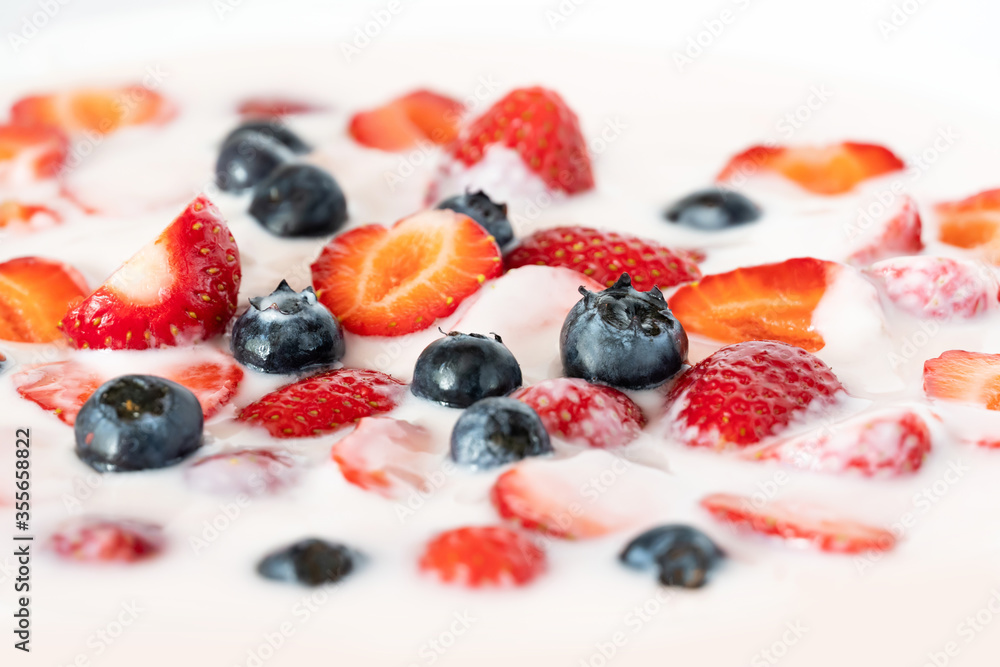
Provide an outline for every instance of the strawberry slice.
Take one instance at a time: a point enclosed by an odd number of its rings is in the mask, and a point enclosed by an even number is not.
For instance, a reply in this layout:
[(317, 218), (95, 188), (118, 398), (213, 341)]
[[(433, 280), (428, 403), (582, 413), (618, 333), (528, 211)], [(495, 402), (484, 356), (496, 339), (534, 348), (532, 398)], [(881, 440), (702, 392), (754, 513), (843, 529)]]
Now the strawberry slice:
[(374, 109), (357, 113), (351, 118), (348, 130), (352, 137), (359, 143), (365, 146), (386, 151), (401, 151), (411, 148), (422, 141), (429, 141), (435, 144), (451, 143), (456, 138), (464, 106), (457, 100), (426, 90), (417, 90)]
[(666, 397), (669, 435), (686, 445), (720, 450), (746, 447), (781, 432), (795, 418), (810, 409), (834, 404), (844, 388), (830, 368), (818, 358), (800, 348), (776, 341), (749, 341), (722, 348), (687, 371), (671, 388)]
[(991, 354), (953, 350), (942, 353), (939, 357), (925, 361), (923, 373), (925, 394), (931, 398), (974, 404), (990, 410), (1000, 410), (1000, 354)]
[[(12, 381), (21, 396), (35, 403), (45, 410), (51, 412), (68, 425), (73, 425), (80, 409), (93, 392), (114, 376), (94, 369), (83, 363), (71, 360), (26, 367), (13, 376)], [(134, 361), (129, 364), (130, 372), (155, 375), (167, 378), (190, 389), (197, 397), (207, 419), (215, 415), (235, 394), (244, 372), (232, 359), (220, 354), (213, 354), (209, 357), (200, 354), (195, 360), (179, 364), (164, 364), (144, 359), (140, 360), (137, 367)]]
[(851, 254), (847, 262), (857, 266), (866, 266), (880, 260), (898, 256), (919, 253), (925, 248), (922, 239), (922, 221), (915, 202), (911, 196), (903, 195), (901, 207), (890, 217), (869, 233), (865, 233), (865, 238), (878, 235), (873, 241)]
[(59, 213), (46, 206), (40, 205), (26, 204), (13, 200), (0, 201), (0, 229), (10, 225), (26, 225), (32, 222), (35, 216), (44, 216), (55, 222), (60, 222), (62, 218)]
[(924, 419), (912, 410), (889, 410), (873, 414), (864, 414), (828, 428), (781, 440), (748, 454), (747, 459), (758, 461), (774, 460), (798, 468), (821, 472), (837, 473), (855, 471), (864, 476), (896, 476), (917, 473), (931, 450), (931, 433)]
[(318, 298), (341, 322), (348, 331), (362, 335), (398, 336), (429, 328), (436, 319), (452, 314), (465, 298), (476, 292), (486, 280), (497, 277), (502, 271), (500, 251), (493, 237), (469, 217), (447, 210), (435, 210), (422, 212), (399, 221), (390, 228), (375, 224), (356, 228), (338, 236), (325, 246), (320, 256), (311, 266), (313, 281)]
[(239, 252), (235, 241), (219, 211), (205, 196), (200, 195), (159, 236), (125, 263), (99, 288), (64, 316), (61, 328), (76, 348), (143, 349), (194, 343), (222, 333), (235, 313), (239, 280), (241, 276)]
[(509, 93), (464, 129), (459, 138), (450, 149), (454, 157), (469, 168), (483, 160), (491, 146), (498, 145), (516, 151), (527, 168), (539, 176), (551, 190), (574, 194), (594, 188), (594, 180), (586, 143), (582, 135), (577, 116), (556, 92), (541, 87), (519, 88)]
[(985, 258), (993, 263), (1000, 263), (1000, 188), (981, 192), (960, 201), (940, 203), (935, 208), (939, 224), (939, 239), (944, 243), (962, 248), (980, 250)]
[(0, 340), (33, 343), (51, 342), (61, 338), (58, 327), (66, 309), (79, 303), (87, 293), (88, 289), (83, 277), (73, 268), (59, 261), (33, 257), (22, 257), (0, 263)]
[(281, 491), (296, 480), (300, 472), (291, 456), (265, 449), (244, 449), (216, 454), (202, 458), (184, 469), (185, 480), (189, 486), (201, 491), (218, 495), (234, 495), (243, 494), (252, 497)]
[(426, 492), (434, 487), (428, 479), (441, 467), (442, 458), (435, 450), (430, 431), (425, 428), (405, 421), (384, 417), (366, 417), (359, 421), (354, 431), (333, 445), (331, 452), (332, 459), (337, 463), (345, 479), (350, 483), (364, 489), (376, 492), (388, 498), (401, 498), (414, 491)]
[(902, 310), (918, 317), (937, 320), (964, 319), (972, 318), (997, 308), (1000, 291), (1000, 282), (989, 266), (978, 261), (926, 256), (914, 256), (889, 259), (872, 265), (865, 271), (884, 292), (891, 302)]
[(324, 107), (305, 101), (279, 97), (252, 97), (243, 100), (237, 106), (237, 113), (246, 118), (270, 118), (323, 111)]
[(88, 517), (76, 521), (61, 528), (50, 537), (49, 546), (58, 555), (69, 560), (98, 563), (106, 562), (129, 563), (147, 559), (157, 555), (163, 550), (165, 543), (161, 528), (156, 525), (130, 520), (115, 520)]
[(173, 118), (176, 111), (172, 104), (157, 92), (140, 85), (130, 85), (117, 88), (79, 89), (58, 93), (31, 96), (20, 99), (11, 107), (11, 121), (13, 125), (55, 127), (69, 133), (89, 131), (101, 134), (109, 134), (125, 126), (163, 123)]
[(718, 181), (729, 181), (738, 176), (750, 176), (762, 170), (777, 172), (812, 193), (823, 195), (838, 195), (849, 191), (864, 180), (904, 169), (905, 163), (888, 149), (880, 145), (850, 142), (844, 142), (822, 147), (802, 146), (792, 147), (754, 146), (734, 156), (717, 176)]
[(651, 241), (623, 234), (581, 227), (558, 227), (537, 232), (523, 239), (504, 257), (507, 270), (527, 265), (559, 266), (577, 271), (608, 287), (612, 286), (622, 273), (629, 272), (634, 287), (645, 292), (655, 285), (663, 289), (701, 278), (701, 273), (692, 254), (683, 250), (673, 250)]
[(837, 263), (810, 258), (796, 258), (777, 263), (741, 268), (730, 272), (706, 276), (697, 282), (681, 287), (669, 300), (669, 306), (688, 334), (700, 334), (724, 344), (752, 340), (776, 340), (795, 345), (814, 353), (825, 346), (824, 338), (813, 328), (812, 315), (827, 289), (841, 268)]
[(546, 569), (545, 552), (534, 542), (517, 532), (504, 527), (488, 526), (477, 526), (452, 529), (439, 534), (428, 543), (419, 562), (420, 569), (432, 573), (444, 582), (474, 588), (485, 586), (497, 587), (522, 586), (531, 582)]
[(852, 554), (874, 551), (885, 552), (895, 547), (896, 538), (890, 531), (851, 520), (838, 517), (825, 508), (781, 501), (772, 502), (759, 508), (750, 498), (731, 494), (711, 494), (700, 502), (717, 520), (764, 535), (779, 537), (786, 540), (807, 544), (826, 552)]
[(67, 158), (68, 140), (62, 132), (54, 128), (38, 127), (25, 127), (13, 125), (0, 125), (0, 182), (20, 182), (34, 178), (48, 178), (56, 175)]
[(625, 394), (610, 387), (590, 384), (584, 380), (575, 378), (557, 378), (543, 381), (515, 392), (510, 396), (531, 406), (539, 416), (550, 435), (560, 437), (571, 443), (587, 447), (610, 448), (623, 446), (636, 439), (647, 422), (640, 408)]
[(338, 369), (317, 374), (284, 386), (264, 396), (241, 410), (237, 420), (263, 426), (275, 438), (310, 437), (339, 430), (363, 418), (387, 412), (393, 409), (406, 391), (406, 385), (386, 374), (364, 369)]

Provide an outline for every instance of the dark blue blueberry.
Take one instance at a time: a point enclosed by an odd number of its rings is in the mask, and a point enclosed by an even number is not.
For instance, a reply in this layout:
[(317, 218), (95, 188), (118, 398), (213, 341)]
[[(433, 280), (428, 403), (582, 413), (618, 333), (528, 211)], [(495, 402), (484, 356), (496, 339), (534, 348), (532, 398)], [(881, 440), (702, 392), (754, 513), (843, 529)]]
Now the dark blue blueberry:
[(199, 401), (191, 391), (176, 383), (159, 377), (143, 375), (126, 375), (105, 382), (84, 404), (76, 418), (75, 427), (76, 453), (81, 460), (100, 472), (123, 472), (162, 468), (176, 464), (196, 451), (202, 445), (203, 414)]
[(308, 153), (313, 149), (293, 132), (280, 119), (273, 122), (266, 120), (252, 120), (242, 123), (228, 134), (223, 143), (227, 143), (238, 135), (248, 133), (255, 133), (278, 142), (296, 154), (303, 154)]
[(508, 397), (490, 397), (477, 402), (465, 410), (455, 424), (451, 437), (451, 458), (457, 462), (478, 469), (488, 469), (517, 461), (529, 456), (537, 456), (552, 452), (549, 436), (536, 412), (523, 402)]
[(449, 209), (472, 218), (494, 237), (498, 245), (502, 248), (511, 242), (514, 237), (513, 229), (507, 217), (507, 204), (496, 204), (482, 191), (471, 193), (467, 191), (463, 194), (454, 196), (443, 201), (437, 205), (436, 209)]
[(360, 557), (356, 552), (340, 544), (329, 543), (318, 539), (311, 538), (302, 540), (268, 555), (258, 563), (257, 572), (265, 578), (278, 581), (303, 584), (309, 586), (316, 586), (340, 581), (353, 571)]
[(285, 164), (274, 170), (267, 178), (256, 185), (249, 211), (251, 215), (267, 229), (278, 236), (289, 237), (309, 237), (331, 235), (347, 221), (347, 204), (342, 190), (329, 173), (315, 166), (307, 164)]
[(518, 362), (496, 333), (492, 339), (480, 334), (465, 334), (451, 331), (444, 338), (434, 341), (423, 350), (416, 362), (411, 388), (415, 395), (450, 407), (465, 408), (486, 397), (507, 395), (522, 385), (522, 375)]
[(629, 274), (622, 274), (614, 286), (595, 294), (581, 287), (580, 292), (585, 297), (571, 309), (561, 330), (560, 347), (564, 371), (567, 376), (624, 389), (640, 390), (660, 385), (679, 371), (687, 356), (688, 342), (685, 331), (672, 314), (660, 290), (656, 287), (646, 293), (633, 289)]
[(295, 292), (284, 279), (270, 296), (250, 298), (250, 306), (236, 321), (232, 330), (231, 349), (236, 360), (247, 367), (267, 373), (292, 373), (332, 364), (340, 360), (345, 352), (344, 336), (340, 325), (327, 308), (318, 302), (313, 287), (308, 287), (300, 293)]
[(240, 192), (256, 185), (270, 175), (273, 171), (293, 157), (291, 151), (279, 142), (257, 133), (237, 133), (223, 144), (216, 162), (216, 184), (222, 190), (232, 192)]
[(664, 213), (667, 220), (703, 230), (718, 230), (757, 220), (761, 214), (761, 209), (745, 196), (735, 191), (714, 187), (692, 193), (672, 204)]
[(706, 582), (710, 571), (724, 559), (725, 555), (709, 537), (697, 529), (682, 525), (665, 525), (648, 530), (631, 541), (620, 555), (620, 560), (629, 567), (641, 570), (658, 569), (660, 581), (663, 585), (690, 588), (699, 588)]

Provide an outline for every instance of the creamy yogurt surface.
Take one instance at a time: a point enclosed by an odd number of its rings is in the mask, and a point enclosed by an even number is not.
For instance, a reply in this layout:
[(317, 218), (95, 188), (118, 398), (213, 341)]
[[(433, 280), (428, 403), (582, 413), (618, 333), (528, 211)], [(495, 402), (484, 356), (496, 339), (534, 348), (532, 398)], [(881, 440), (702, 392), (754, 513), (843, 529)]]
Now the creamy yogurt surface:
[[(548, 572), (527, 587), (494, 592), (446, 587), (417, 572), (417, 560), (428, 538), (447, 528), (500, 521), (487, 496), (498, 472), (476, 474), (444, 466), (428, 492), (393, 501), (347, 484), (330, 456), (330, 446), (346, 434), (276, 442), (265, 431), (234, 421), (238, 409), (291, 379), (247, 372), (236, 398), (207, 423), (203, 455), (249, 447), (273, 447), (294, 457), (303, 468), (298, 482), (282, 493), (240, 498), (209, 495), (185, 483), (183, 465), (153, 472), (97, 475), (74, 456), (72, 429), (17, 395), (8, 370), (0, 380), (0, 454), (11, 471), (15, 428), (32, 428), (35, 662), (47, 665), (457, 665), (804, 665), (924, 665), (951, 646), (947, 665), (992, 665), (1000, 651), (1000, 457), (967, 441), (1000, 432), (1000, 417), (977, 408), (927, 403), (921, 387), (922, 362), (950, 349), (1000, 353), (1000, 317), (995, 310), (969, 322), (926, 324), (882, 304), (872, 284), (851, 269), (829, 288), (813, 319), (828, 345), (818, 352), (852, 394), (851, 413), (895, 405), (935, 412), (933, 451), (919, 474), (889, 480), (804, 472), (681, 447), (662, 436), (662, 390), (634, 394), (651, 424), (620, 456), (555, 442), (557, 459), (570, 466), (584, 504), (634, 517), (633, 529), (578, 542), (539, 538), (549, 554)], [(288, 117), (287, 124), (317, 149), (307, 158), (331, 171), (347, 195), (351, 225), (392, 222), (420, 209), (441, 159), (437, 149), (423, 147), (401, 154), (382, 153), (357, 145), (344, 131), (351, 114), (423, 85), (468, 101), (474, 116), (511, 88), (538, 83), (559, 91), (578, 114), (594, 160), (596, 191), (557, 199), (529, 187), (508, 203), (517, 236), (564, 223), (611, 229), (705, 252), (705, 275), (803, 255), (843, 262), (857, 242), (848, 231), (899, 199), (897, 183), (916, 200), (924, 217), (925, 254), (963, 257), (962, 251), (937, 243), (931, 204), (997, 186), (993, 162), (1000, 134), (992, 120), (946, 103), (740, 64), (699, 66), (679, 76), (666, 54), (470, 47), (461, 55), (437, 45), (406, 49), (384, 44), (348, 67), (335, 48), (301, 48), (127, 64), (86, 81), (58, 79), (3, 91), (0, 107), (29, 92), (69, 85), (136, 82), (153, 63), (166, 72), (159, 91), (177, 102), (180, 113), (168, 126), (127, 128), (90, 146), (66, 179), (72, 197), (98, 211), (88, 215), (63, 202), (53, 185), (22, 186), (0, 195), (41, 201), (65, 213), (63, 222), (0, 236), (0, 260), (37, 254), (73, 264), (94, 288), (171, 221), (198, 192), (205, 191), (220, 208), (240, 247), (243, 272), (239, 302), (268, 293), (284, 278), (297, 290), (310, 284), (309, 266), (326, 240), (275, 239), (247, 214), (249, 198), (220, 193), (211, 185), (218, 143), (239, 121), (234, 106), (245, 97), (278, 95), (314, 101), (326, 110)], [(847, 195), (818, 198), (774, 177), (755, 177), (743, 189), (765, 212), (759, 221), (728, 232), (698, 232), (666, 222), (661, 214), (668, 203), (711, 181), (732, 154), (768, 139), (783, 143), (823, 143), (847, 139), (883, 143), (908, 160), (908, 170), (864, 183)], [(439, 327), (500, 334), (521, 363), (526, 383), (559, 376), (558, 333), (582, 280), (567, 270), (527, 266), (488, 283)], [(900, 542), (891, 553), (854, 557), (820, 553), (732, 531), (700, 510), (698, 500), (714, 491), (822, 503), (849, 517), (894, 530)], [(730, 557), (707, 587), (693, 591), (659, 588), (654, 577), (620, 567), (616, 554), (644, 526), (688, 522), (712, 536)], [(43, 550), (44, 538), (77, 514), (125, 517), (163, 524), (169, 546), (160, 557), (131, 566), (70, 564)], [(336, 586), (308, 589), (265, 582), (253, 570), (262, 555), (308, 535), (346, 543), (368, 556), (362, 568)], [(117, 373), (228, 348), (228, 337), (192, 350), (131, 353), (71, 351), (64, 346), (0, 343), (15, 367), (70, 358)], [(440, 336), (436, 327), (396, 339), (347, 337), (346, 366), (377, 369), (408, 381), (420, 350)], [(458, 413), (409, 396), (390, 416), (426, 427), (443, 458)], [(819, 85), (829, 88), (828, 100), (797, 126), (783, 122)], [(720, 347), (716, 342), (692, 338), (692, 364)], [(3, 586), (10, 586), (15, 559), (1, 556)], [(0, 499), (10, 506), (13, 476), (4, 474)], [(14, 604), (4, 595), (0, 614), (9, 619)]]

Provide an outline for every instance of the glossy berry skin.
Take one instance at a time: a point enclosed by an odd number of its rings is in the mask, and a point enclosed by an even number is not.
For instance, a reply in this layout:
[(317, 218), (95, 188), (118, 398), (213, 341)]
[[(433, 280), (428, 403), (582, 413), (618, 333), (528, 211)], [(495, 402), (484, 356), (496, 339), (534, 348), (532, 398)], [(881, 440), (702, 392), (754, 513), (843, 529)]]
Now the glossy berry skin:
[(240, 192), (252, 187), (262, 181), (278, 167), (292, 158), (292, 152), (280, 142), (257, 133), (245, 132), (234, 135), (222, 145), (216, 164), (216, 185), (222, 190), (230, 192)]
[(688, 342), (685, 331), (673, 316), (661, 292), (655, 287), (648, 292), (640, 292), (633, 288), (628, 274), (623, 274), (613, 286), (599, 293), (592, 293), (581, 286), (580, 293), (585, 297), (572, 308), (563, 325), (560, 340), (561, 356), (565, 374), (570, 377), (578, 377), (593, 383), (609, 385), (621, 389), (641, 390), (660, 385), (679, 371), (687, 356)]
[(653, 528), (643, 533), (631, 541), (619, 556), (622, 563), (633, 569), (646, 570), (655, 568), (659, 569), (659, 578), (662, 585), (690, 588), (699, 588), (706, 583), (709, 573), (725, 558), (725, 554), (707, 535), (692, 527), (681, 525), (666, 525)]
[(203, 413), (197, 397), (188, 389), (172, 381), (150, 375), (127, 375), (110, 380), (97, 389), (80, 410), (75, 423), (76, 453), (81, 460), (100, 472), (123, 472), (162, 468), (176, 464), (196, 451), (202, 445)]
[(243, 122), (228, 134), (222, 144), (226, 144), (236, 137), (246, 134), (258, 134), (281, 144), (296, 154), (307, 154), (313, 149), (293, 132), (279, 119), (274, 122), (264, 119), (256, 119)]
[(311, 538), (302, 540), (289, 546), (271, 553), (262, 559), (257, 566), (257, 572), (263, 577), (272, 580), (314, 586), (338, 582), (350, 574), (357, 564), (359, 557), (354, 551), (342, 545)]
[(465, 410), (456, 423), (451, 436), (451, 458), (457, 462), (475, 469), (488, 469), (517, 461), (529, 456), (537, 456), (553, 452), (550, 440), (540, 418), (534, 410), (520, 401), (504, 397), (492, 397), (481, 400)]
[(249, 212), (264, 228), (276, 235), (283, 237), (312, 237), (330, 235), (337, 231), (347, 221), (347, 203), (341, 188), (329, 173), (315, 166), (307, 164), (286, 164), (278, 167), (268, 176), (256, 185)]
[(497, 244), (502, 248), (511, 242), (514, 238), (513, 230), (510, 222), (507, 217), (507, 205), (494, 203), (482, 190), (474, 192), (467, 191), (463, 194), (450, 197), (437, 205), (436, 209), (449, 209), (468, 216), (474, 220), (493, 236)]
[(504, 345), (500, 337), (494, 334), (492, 339), (484, 335), (450, 332), (445, 337), (433, 342), (421, 353), (416, 362), (411, 389), (415, 395), (453, 408), (465, 408), (482, 399), (492, 396), (506, 396), (522, 385), (522, 376), (520, 367), (513, 355)]
[(261, 372), (282, 374), (299, 372), (333, 364), (343, 357), (345, 348), (343, 332), (338, 322), (324, 306), (318, 303), (312, 286), (297, 293), (283, 280), (269, 296), (251, 298), (249, 308), (235, 322), (232, 332), (231, 347), (234, 357), (240, 364)]
[(757, 220), (761, 214), (761, 209), (749, 199), (736, 191), (716, 187), (697, 191), (686, 196), (675, 202), (663, 214), (668, 221), (703, 230), (721, 230)]

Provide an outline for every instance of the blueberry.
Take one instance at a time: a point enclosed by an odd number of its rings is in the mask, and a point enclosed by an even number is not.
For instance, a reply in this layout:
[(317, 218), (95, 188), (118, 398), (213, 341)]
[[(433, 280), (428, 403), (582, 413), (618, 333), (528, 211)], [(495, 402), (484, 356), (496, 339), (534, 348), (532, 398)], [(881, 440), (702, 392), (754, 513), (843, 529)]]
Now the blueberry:
[(284, 279), (270, 296), (250, 298), (250, 306), (235, 322), (232, 331), (231, 349), (236, 360), (243, 365), (265, 373), (292, 373), (332, 364), (340, 360), (345, 352), (344, 336), (340, 325), (327, 308), (318, 302), (312, 286), (297, 294)]
[(580, 292), (584, 297), (569, 312), (561, 331), (560, 346), (564, 371), (567, 376), (581, 378), (593, 383), (634, 390), (651, 388), (661, 384), (679, 371), (687, 356), (688, 342), (685, 331), (672, 314), (660, 290), (656, 286), (648, 292), (637, 291), (631, 285), (630, 277), (626, 272), (612, 287), (595, 294), (580, 286)]
[(249, 211), (251, 215), (267, 229), (276, 235), (285, 237), (322, 236), (331, 234), (338, 230), (347, 220), (347, 204), (342, 190), (329, 173), (315, 166), (307, 164), (286, 164), (277, 168), (267, 178), (256, 185)]
[(467, 191), (463, 194), (454, 196), (443, 201), (437, 205), (436, 209), (449, 209), (468, 216), (474, 220), (495, 238), (497, 244), (502, 248), (513, 240), (514, 236), (511, 224), (507, 217), (507, 204), (496, 204), (482, 191), (471, 193)]
[(691, 193), (673, 204), (663, 213), (667, 220), (703, 230), (718, 230), (757, 220), (761, 214), (760, 208), (745, 196), (735, 191), (714, 187)]
[(266, 178), (277, 168), (293, 157), (291, 151), (279, 142), (257, 133), (237, 133), (223, 144), (216, 162), (216, 183), (221, 190), (232, 192), (239, 192), (254, 186)]
[(620, 555), (620, 560), (630, 568), (642, 570), (658, 568), (660, 581), (663, 585), (690, 588), (699, 588), (705, 583), (711, 570), (723, 560), (725, 555), (709, 537), (697, 529), (682, 525), (665, 525), (648, 530), (631, 541)]
[(453, 461), (478, 469), (488, 469), (520, 460), (526, 457), (546, 454), (553, 451), (548, 435), (537, 413), (528, 405), (515, 399), (504, 397), (490, 397), (476, 402), (464, 411), (457, 421), (451, 435), (450, 451)]
[(435, 341), (422, 351), (416, 362), (411, 389), (415, 395), (453, 408), (466, 408), (481, 399), (492, 396), (505, 396), (521, 386), (522, 376), (519, 364), (500, 338), (494, 333), (492, 339), (480, 334), (465, 334), (451, 331), (445, 337)]
[(350, 574), (354, 569), (360, 557), (356, 552), (340, 544), (331, 543), (313, 538), (302, 540), (268, 555), (258, 563), (257, 572), (265, 578), (279, 581), (303, 584), (309, 586), (338, 582)]
[(256, 133), (283, 145), (295, 154), (303, 154), (308, 153), (313, 149), (282, 122), (273, 122), (266, 120), (251, 120), (241, 124), (228, 134), (222, 143), (226, 143), (238, 135), (248, 133)]
[(190, 390), (169, 380), (148, 375), (127, 375), (110, 380), (97, 389), (78, 412), (75, 424), (76, 453), (81, 460), (100, 472), (122, 472), (161, 468), (174, 465), (198, 450), (202, 443), (203, 415), (199, 401)]

